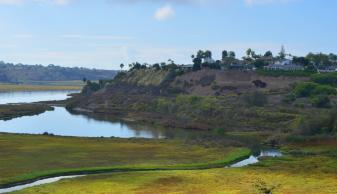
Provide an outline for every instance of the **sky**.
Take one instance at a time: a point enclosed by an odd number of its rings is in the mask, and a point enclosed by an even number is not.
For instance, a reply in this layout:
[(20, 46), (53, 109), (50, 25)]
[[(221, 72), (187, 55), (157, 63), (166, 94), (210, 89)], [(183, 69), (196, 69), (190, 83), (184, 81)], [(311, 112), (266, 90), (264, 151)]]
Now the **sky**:
[(337, 53), (337, 0), (331, 0), (0, 0), (0, 61), (29, 64), (40, 64), (45, 65), (52, 64), (71, 67), (76, 66), (105, 69), (119, 69), (119, 64), (126, 64), (137, 61), (143, 63), (164, 62), (171, 58), (177, 63), (191, 63), (191, 55), (200, 50), (211, 50), (215, 59), (220, 59), (222, 50), (232, 50), (236, 52), (238, 57), (242, 57), (247, 49), (251, 48), (258, 53), (263, 53), (268, 50), (278, 53), (283, 44), (286, 51), (295, 55), (304, 55), (309, 52)]

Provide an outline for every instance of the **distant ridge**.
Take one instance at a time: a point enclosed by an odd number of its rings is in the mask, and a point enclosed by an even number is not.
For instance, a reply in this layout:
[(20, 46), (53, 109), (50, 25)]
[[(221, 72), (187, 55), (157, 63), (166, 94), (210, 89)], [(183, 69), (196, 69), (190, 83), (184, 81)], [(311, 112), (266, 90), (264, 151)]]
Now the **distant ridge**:
[(34, 81), (66, 81), (87, 79), (88, 80), (93, 80), (110, 79), (114, 78), (118, 71), (114, 70), (105, 70), (93, 69), (78, 67), (64, 67), (52, 65), (45, 66), (39, 65), (31, 65), (17, 64), (7, 63), (0, 61), (0, 82), (16, 83)]

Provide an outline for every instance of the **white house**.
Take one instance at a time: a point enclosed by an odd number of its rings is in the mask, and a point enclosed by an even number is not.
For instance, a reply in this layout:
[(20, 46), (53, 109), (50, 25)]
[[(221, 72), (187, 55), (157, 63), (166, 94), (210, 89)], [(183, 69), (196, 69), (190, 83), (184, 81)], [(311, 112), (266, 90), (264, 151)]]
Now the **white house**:
[(282, 70), (289, 71), (304, 70), (304, 68), (303, 66), (292, 63), (292, 60), (288, 59), (283, 59), (285, 60), (280, 60), (276, 62), (273, 64), (266, 66), (265, 69), (270, 70)]
[(205, 63), (212, 64), (216, 62), (213, 58), (212, 60), (212, 57), (207, 57), (203, 59), (203, 63)]
[(193, 69), (193, 64), (187, 64), (185, 65), (181, 65), (180, 68), (187, 70)]
[(318, 69), (319, 72), (324, 73), (337, 72), (337, 66), (328, 66), (326, 67), (322, 67)]

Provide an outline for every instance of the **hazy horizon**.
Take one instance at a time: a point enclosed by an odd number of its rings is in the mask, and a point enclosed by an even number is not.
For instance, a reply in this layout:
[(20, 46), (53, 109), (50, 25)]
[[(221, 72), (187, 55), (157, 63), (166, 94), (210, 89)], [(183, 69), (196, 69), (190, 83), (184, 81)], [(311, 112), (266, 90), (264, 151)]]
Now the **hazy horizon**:
[(191, 63), (190, 55), (201, 49), (213, 50), (214, 58), (219, 59), (222, 50), (234, 50), (238, 57), (242, 56), (247, 48), (252, 48), (258, 53), (270, 50), (277, 54), (283, 44), (287, 51), (295, 55), (304, 55), (309, 52), (337, 53), (337, 26), (334, 20), (337, 16), (337, 1), (329, 0), (322, 2), (314, 0), (170, 0), (126, 0), (100, 0), (96, 1), (76, 0), (0, 0), (0, 25), (1, 29), (0, 60), (11, 63), (36, 64), (46, 65), (51, 64), (72, 67), (76, 66), (101, 69), (113, 69), (118, 70), (120, 62), (126, 64), (137, 61), (151, 63), (165, 61), (171, 58), (178, 63)]

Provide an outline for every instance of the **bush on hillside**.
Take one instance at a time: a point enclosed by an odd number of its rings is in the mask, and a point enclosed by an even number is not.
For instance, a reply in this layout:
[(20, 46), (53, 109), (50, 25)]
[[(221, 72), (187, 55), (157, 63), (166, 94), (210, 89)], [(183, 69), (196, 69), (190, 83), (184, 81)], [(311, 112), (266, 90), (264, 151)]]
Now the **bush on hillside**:
[(337, 73), (329, 73), (325, 74), (315, 74), (311, 76), (311, 80), (316, 83), (321, 84), (328, 85), (332, 86), (337, 87)]
[(329, 97), (325, 95), (319, 95), (317, 96), (316, 96), (312, 98), (311, 97), (311, 102), (314, 107), (321, 108), (329, 108), (331, 105)]
[(115, 77), (114, 80), (119, 80), (123, 78), (127, 75), (127, 73), (123, 71), (119, 72)]
[(244, 96), (244, 100), (248, 105), (253, 106), (264, 106), (268, 101), (267, 97), (264, 93), (257, 91), (254, 92), (245, 94)]
[(287, 103), (291, 103), (295, 101), (296, 99), (296, 97), (294, 93), (291, 93), (287, 95), (283, 98), (283, 102)]
[(333, 134), (337, 132), (337, 113), (336, 111), (332, 111), (327, 114), (319, 114), (308, 116), (307, 117), (302, 119), (298, 130), (297, 133), (301, 135), (310, 135), (329, 134)]
[(99, 80), (101, 81), (99, 83), (93, 82), (92, 83), (89, 79), (87, 82), (87, 83), (82, 90), (82, 94), (89, 95), (99, 90), (103, 87), (104, 87), (103, 81)]
[(304, 82), (296, 85), (293, 91), (294, 95), (297, 97), (312, 97), (318, 95), (336, 95), (336, 89), (333, 87), (325, 85), (321, 85), (316, 83), (308, 82)]

